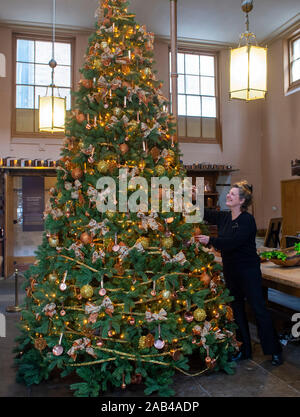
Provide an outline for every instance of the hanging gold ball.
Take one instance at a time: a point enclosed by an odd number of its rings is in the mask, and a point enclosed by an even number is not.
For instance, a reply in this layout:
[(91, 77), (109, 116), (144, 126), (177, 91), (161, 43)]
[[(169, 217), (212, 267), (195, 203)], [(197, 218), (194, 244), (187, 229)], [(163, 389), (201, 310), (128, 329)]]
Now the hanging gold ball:
[(162, 293), (162, 297), (165, 299), (169, 299), (170, 298), (171, 292), (168, 290), (164, 290)]
[(141, 244), (145, 250), (146, 249), (149, 248), (150, 242), (149, 243), (149, 238), (145, 237), (141, 237), (137, 239), (136, 243), (141, 243)]
[(49, 237), (48, 240), (50, 246), (53, 247), (57, 247), (59, 243), (59, 241), (58, 236), (54, 235), (53, 235)]
[(207, 315), (206, 316), (206, 312), (205, 310), (201, 308), (197, 308), (193, 313), (193, 315), (196, 321), (204, 321)]
[(139, 349), (145, 349), (147, 347), (146, 344), (146, 336), (141, 336), (139, 340)]
[(110, 219), (112, 219), (114, 217), (115, 213), (116, 212), (110, 211), (106, 211), (106, 217)]
[(58, 278), (58, 275), (55, 271), (51, 273), (48, 276), (48, 281), (51, 283), (55, 283)]
[(101, 44), (100, 43), (102, 49), (104, 49), (108, 47), (108, 43), (106, 41), (102, 41)]
[(106, 161), (102, 160), (98, 162), (97, 167), (97, 168), (99, 172), (104, 174), (107, 173), (109, 166), (109, 165)]
[(93, 287), (87, 284), (88, 285), (84, 285), (80, 290), (80, 294), (85, 298), (89, 298), (92, 297), (93, 293)]
[(119, 107), (115, 107), (113, 110), (113, 114), (117, 117), (121, 116), (122, 112), (122, 109)]
[(162, 238), (161, 242), (163, 247), (167, 249), (171, 249), (169, 248), (173, 247), (173, 238), (171, 237), (166, 237)]
[(163, 165), (157, 165), (155, 168), (155, 173), (156, 171), (157, 175), (161, 176), (162, 175), (165, 173), (165, 169)]

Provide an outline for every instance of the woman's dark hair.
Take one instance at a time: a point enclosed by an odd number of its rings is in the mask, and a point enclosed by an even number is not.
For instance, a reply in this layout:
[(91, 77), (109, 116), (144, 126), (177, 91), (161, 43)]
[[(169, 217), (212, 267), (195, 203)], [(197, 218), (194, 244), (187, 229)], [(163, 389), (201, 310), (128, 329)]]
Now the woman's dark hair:
[(252, 193), (253, 187), (245, 180), (243, 180), (233, 184), (232, 188), (238, 188), (239, 192), (239, 196), (240, 200), (244, 199), (245, 200), (241, 206), (241, 210), (246, 211), (247, 211), (248, 208), (252, 203), (253, 198)]

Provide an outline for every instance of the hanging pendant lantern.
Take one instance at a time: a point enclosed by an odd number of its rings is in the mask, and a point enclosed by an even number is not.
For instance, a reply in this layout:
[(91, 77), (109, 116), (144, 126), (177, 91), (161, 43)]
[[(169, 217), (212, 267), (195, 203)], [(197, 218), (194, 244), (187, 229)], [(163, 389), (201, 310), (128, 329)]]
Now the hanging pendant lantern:
[[(66, 99), (59, 96), (55, 96), (54, 93), (55, 84), (54, 83), (54, 70), (57, 64), (54, 58), (55, 27), (55, 0), (53, 0), (53, 28), (52, 51), (52, 59), (48, 62), (51, 69), (51, 84), (47, 89), (46, 96), (43, 97), (39, 96), (39, 132), (49, 132), (53, 133), (58, 132), (64, 132), (65, 130)], [(47, 95), (49, 88), (51, 92), (50, 96)]]
[[(242, 2), (242, 9), (246, 14), (246, 31), (241, 36), (239, 46), (238, 48), (231, 49), (230, 58), (230, 98), (244, 100), (248, 101), (265, 98), (267, 90), (267, 48), (261, 47), (257, 45), (255, 35), (249, 31), (249, 24), (248, 13), (253, 9), (253, 0), (246, 0)], [(252, 39), (255, 41), (255, 45), (251, 44), (250, 43)], [(241, 44), (245, 39), (245, 45)]]

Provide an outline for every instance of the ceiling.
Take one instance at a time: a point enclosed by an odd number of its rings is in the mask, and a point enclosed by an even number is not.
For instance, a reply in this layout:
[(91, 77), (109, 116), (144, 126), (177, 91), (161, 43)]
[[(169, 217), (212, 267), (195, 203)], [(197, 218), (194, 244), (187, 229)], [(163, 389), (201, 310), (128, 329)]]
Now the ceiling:
[[(240, 34), (245, 30), (245, 18), (241, 8), (241, 0), (178, 0), (178, 39), (201, 41), (224, 44), (233, 44), (237, 42)], [(259, 42), (269, 40), (275, 35), (293, 24), (300, 21), (300, 0), (254, 0), (254, 8), (250, 14), (250, 30), (255, 33)], [(52, 18), (52, 0), (0, 0), (0, 26), (2, 22), (6, 24), (25, 24), (43, 26), (51, 24)], [(148, 30), (153, 32), (160, 37), (169, 37), (170, 29), (170, 0), (131, 0), (129, 10), (136, 14), (136, 21), (141, 24), (146, 24)], [(99, 0), (56, 0), (56, 27), (62, 27), (93, 30), (95, 19), (94, 14)]]

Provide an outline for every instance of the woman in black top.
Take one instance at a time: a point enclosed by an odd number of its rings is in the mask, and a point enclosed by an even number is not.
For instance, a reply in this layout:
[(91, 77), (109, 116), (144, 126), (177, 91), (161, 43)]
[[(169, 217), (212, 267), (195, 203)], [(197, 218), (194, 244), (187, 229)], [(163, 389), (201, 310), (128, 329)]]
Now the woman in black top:
[(237, 337), (242, 343), (241, 351), (238, 357), (244, 359), (251, 358), (252, 354), (250, 333), (245, 308), (245, 298), (248, 301), (255, 315), (258, 328), (258, 332), (264, 354), (272, 356), (272, 365), (278, 365), (282, 364), (281, 346), (273, 326), (270, 314), (266, 308), (262, 292), (261, 279), (260, 260), (256, 250), (256, 225), (254, 217), (246, 211), (252, 200), (252, 188), (245, 180), (233, 185), (226, 198), (226, 204), (231, 211), (225, 212), (220, 212), (213, 210), (205, 209), (204, 219), (210, 223), (218, 225), (218, 237), (210, 237), (202, 234), (196, 237), (204, 245), (211, 244), (214, 248), (220, 251), (222, 256), (224, 277), (231, 294), (234, 298), (232, 305), (235, 320), (238, 326)]

